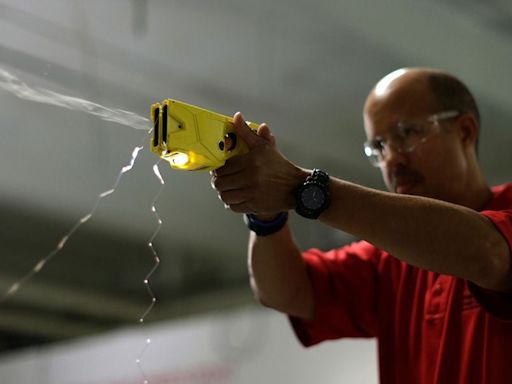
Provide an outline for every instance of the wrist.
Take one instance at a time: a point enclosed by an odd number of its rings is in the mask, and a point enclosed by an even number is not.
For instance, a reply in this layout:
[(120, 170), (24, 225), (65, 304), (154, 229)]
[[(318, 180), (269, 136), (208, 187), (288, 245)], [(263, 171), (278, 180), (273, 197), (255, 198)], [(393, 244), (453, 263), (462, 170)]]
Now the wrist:
[(296, 201), (295, 192), (298, 186), (302, 184), (307, 177), (311, 175), (312, 171), (304, 168), (296, 167), (294, 174), (290, 177), (290, 191), (288, 195), (287, 204), (287, 209), (292, 210), (296, 209)]
[(259, 236), (267, 236), (275, 233), (280, 231), (286, 224), (288, 219), (288, 213), (286, 210), (285, 212), (281, 212), (276, 215), (272, 215), (274, 219), (264, 221), (260, 219), (254, 214), (244, 214), (244, 221), (250, 230), (254, 232)]
[(270, 214), (252, 214), (253, 217), (257, 220), (263, 222), (270, 222), (275, 220), (281, 213), (274, 213)]

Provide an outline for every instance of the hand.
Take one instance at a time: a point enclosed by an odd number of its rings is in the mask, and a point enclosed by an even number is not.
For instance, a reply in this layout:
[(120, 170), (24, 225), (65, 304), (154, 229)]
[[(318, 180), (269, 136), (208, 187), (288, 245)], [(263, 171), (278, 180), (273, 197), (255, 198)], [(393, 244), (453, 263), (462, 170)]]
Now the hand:
[(275, 138), (266, 124), (259, 125), (257, 134), (250, 130), (241, 113), (235, 113), (233, 123), (238, 137), (246, 142), (249, 148), (249, 153), (228, 159), (224, 166), (214, 171), (211, 182), (214, 189), (218, 191), (219, 197), (229, 209), (235, 212), (254, 213), (263, 219), (275, 216), (279, 212), (293, 209), (295, 205), (292, 191), (307, 177), (308, 173), (295, 165), (288, 160), (277, 150)]

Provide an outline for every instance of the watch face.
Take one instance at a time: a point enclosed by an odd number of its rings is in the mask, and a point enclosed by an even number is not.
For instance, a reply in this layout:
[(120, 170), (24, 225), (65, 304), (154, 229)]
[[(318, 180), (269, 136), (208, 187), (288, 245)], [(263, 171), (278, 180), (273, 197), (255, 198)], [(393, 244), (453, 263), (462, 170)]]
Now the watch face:
[(303, 205), (308, 209), (315, 210), (321, 208), (325, 202), (325, 194), (323, 190), (319, 186), (315, 185), (310, 185), (302, 191), (301, 198)]

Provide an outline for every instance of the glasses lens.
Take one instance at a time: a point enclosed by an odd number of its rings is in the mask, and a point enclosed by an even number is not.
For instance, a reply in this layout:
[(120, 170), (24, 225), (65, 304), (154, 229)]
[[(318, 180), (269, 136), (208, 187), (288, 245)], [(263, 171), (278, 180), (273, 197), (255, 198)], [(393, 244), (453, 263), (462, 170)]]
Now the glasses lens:
[(460, 116), (460, 111), (451, 110), (432, 115), (422, 121), (410, 122), (401, 122), (394, 126), (389, 137), (385, 138), (375, 138), (364, 143), (364, 150), (365, 154), (373, 166), (380, 167), (386, 155), (387, 149), (391, 147), (398, 152), (411, 152), (415, 150), (417, 146), (423, 143), (433, 135), (440, 132), (440, 121)]
[(432, 126), (434, 125), (431, 123), (401, 123), (396, 126), (396, 132), (395, 134), (397, 142), (399, 142), (402, 150), (408, 152), (412, 151), (415, 147), (426, 139), (433, 131)]
[(365, 154), (370, 162), (373, 166), (378, 167), (382, 157), (382, 153), (380, 147), (376, 142), (370, 141), (368, 141), (364, 143), (364, 150)]

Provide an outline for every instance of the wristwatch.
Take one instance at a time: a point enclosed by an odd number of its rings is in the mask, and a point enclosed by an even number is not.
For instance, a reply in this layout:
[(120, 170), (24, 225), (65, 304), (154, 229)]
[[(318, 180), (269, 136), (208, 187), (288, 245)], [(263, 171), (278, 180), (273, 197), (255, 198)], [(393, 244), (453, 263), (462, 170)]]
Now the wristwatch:
[(311, 175), (307, 177), (303, 183), (296, 188), (294, 192), (296, 205), (295, 210), (298, 214), (306, 218), (313, 219), (317, 219), (323, 211), (327, 209), (330, 203), (329, 176), (326, 172), (318, 169), (314, 169)]

